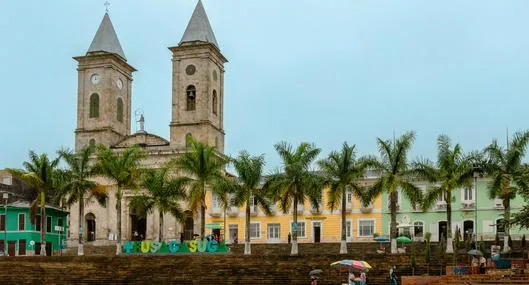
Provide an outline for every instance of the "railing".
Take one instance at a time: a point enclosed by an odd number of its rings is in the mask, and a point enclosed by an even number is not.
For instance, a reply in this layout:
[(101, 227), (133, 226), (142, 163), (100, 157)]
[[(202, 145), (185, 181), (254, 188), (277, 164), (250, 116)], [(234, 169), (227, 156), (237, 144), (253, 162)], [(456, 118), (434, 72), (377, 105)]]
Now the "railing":
[(353, 207), (352, 206), (352, 202), (346, 202), (346, 212), (350, 213), (351, 212)]
[[(372, 212), (373, 208), (373, 206), (374, 205), (370, 204), (366, 206), (362, 205), (361, 204), (360, 211), (363, 213), (368, 213)], [(398, 207), (397, 208), (398, 210)]]
[(467, 211), (470, 210), (475, 210), (475, 201), (465, 201), (461, 203), (461, 210)]
[(213, 217), (220, 217), (222, 213), (222, 209), (217, 207), (212, 207), (210, 210), (209, 215)]
[(253, 205), (251, 206), (250, 207), (250, 212), (251, 216), (257, 216), (258, 214), (258, 210), (259, 210), (257, 205)]
[(304, 211), (304, 205), (302, 204), (298, 204), (297, 207), (298, 214), (302, 214)]
[(320, 214), (322, 211), (321, 207), (322, 209), (321, 205), (319, 208), (315, 207), (311, 207), (311, 213), (314, 214)]
[(503, 204), (503, 200), (499, 199), (495, 199), (494, 201), (494, 205), (496, 209), (502, 209), (504, 208)]
[(438, 202), (436, 205), (436, 210), (439, 211), (446, 211), (447, 207), (447, 206), (446, 202), (442, 201), (444, 202)]
[(234, 206), (230, 207), (228, 211), (228, 215), (231, 217), (235, 217), (238, 216), (240, 211), (238, 207)]

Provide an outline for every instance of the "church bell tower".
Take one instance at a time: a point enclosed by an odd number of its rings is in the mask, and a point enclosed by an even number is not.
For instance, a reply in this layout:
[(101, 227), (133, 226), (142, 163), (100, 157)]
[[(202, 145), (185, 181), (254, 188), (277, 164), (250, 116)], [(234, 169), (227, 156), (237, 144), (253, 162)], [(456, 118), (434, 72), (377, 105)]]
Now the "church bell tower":
[(78, 63), (78, 87), (77, 120), (75, 146), (76, 152), (90, 145), (102, 144), (108, 146), (112, 146), (131, 132), (131, 110), (132, 74), (135, 70), (127, 61), (109, 16), (106, 12), (104, 17), (85, 56), (73, 57)]
[(223, 124), (224, 90), (224, 64), (228, 61), (222, 54), (201, 1), (199, 0), (181, 40), (178, 46), (171, 47), (173, 68), (172, 75), (172, 120), (170, 126), (170, 143), (173, 148), (180, 149), (185, 149), (190, 136), (198, 141), (206, 143), (211, 146), (215, 146), (218, 152), (224, 153), (224, 128)]

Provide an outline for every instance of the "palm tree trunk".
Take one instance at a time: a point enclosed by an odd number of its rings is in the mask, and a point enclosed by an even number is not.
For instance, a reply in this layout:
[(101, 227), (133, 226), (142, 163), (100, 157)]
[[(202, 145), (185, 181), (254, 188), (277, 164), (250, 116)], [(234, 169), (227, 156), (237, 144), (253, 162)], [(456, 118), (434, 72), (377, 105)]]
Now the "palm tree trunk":
[[(202, 200), (201, 209), (201, 215), (200, 220), (201, 218), (201, 237), (199, 238), (203, 239), (205, 236), (205, 202), (206, 201)], [(202, 189), (205, 193), (206, 191), (206, 183), (204, 182), (202, 186), (204, 187)], [(204, 199), (205, 199), (205, 194), (201, 197)]]
[(447, 191), (445, 199), (447, 208), (447, 236), (446, 253), (453, 253), (454, 251), (453, 247), (452, 228), (451, 198), (451, 191)]
[(341, 220), (342, 227), (341, 232), (341, 237), (340, 254), (347, 254), (346, 230), (346, 191), (345, 186), (342, 191), (342, 199)]
[(510, 247), (508, 243), (508, 239), (510, 235), (510, 224), (509, 226), (510, 218), (510, 199), (506, 199), (503, 201), (504, 207), (504, 228), (505, 232), (504, 241), (504, 245), (503, 252), (509, 252), (511, 251)]
[(291, 255), (298, 255), (298, 248), (297, 237), (299, 229), (298, 227), (297, 220), (297, 213), (298, 201), (297, 197), (294, 197), (293, 210), (293, 221), (296, 226), (296, 230), (292, 233), (292, 238)]
[(121, 220), (122, 204), (121, 206), (122, 199), (122, 195), (120, 187), (118, 185), (117, 194), (117, 200), (116, 204), (117, 216), (117, 234), (118, 234), (116, 246), (116, 255), (120, 255), (122, 251), (121, 246), (121, 240), (122, 236), (121, 229)]
[(47, 230), (46, 220), (45, 197), (45, 192), (41, 190), (41, 246), (40, 255), (42, 256), (46, 256), (46, 228)]
[(83, 195), (79, 195), (78, 199), (79, 207), (78, 215), (79, 229), (78, 253), (78, 257), (84, 255), (84, 240), (83, 236), (84, 212), (84, 199)]
[(390, 204), (391, 220), (390, 227), (391, 253), (396, 255), (397, 251), (397, 243), (396, 239), (398, 234), (397, 229), (396, 215), (397, 207), (397, 195), (398, 195), (396, 191), (394, 191), (390, 193)]
[(248, 198), (246, 203), (245, 224), (245, 245), (244, 254), (246, 255), (250, 255), (251, 253), (250, 233), (250, 199)]
[(163, 234), (164, 222), (164, 218), (163, 211), (159, 210), (159, 242), (162, 242), (163, 240)]

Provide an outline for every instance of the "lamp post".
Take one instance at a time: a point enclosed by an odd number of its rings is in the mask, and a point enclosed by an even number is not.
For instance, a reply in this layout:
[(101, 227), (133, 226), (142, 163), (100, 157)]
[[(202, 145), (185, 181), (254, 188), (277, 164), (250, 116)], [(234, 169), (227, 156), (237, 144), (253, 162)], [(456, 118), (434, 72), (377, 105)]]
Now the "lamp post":
[(7, 210), (8, 194), (9, 193), (5, 192), (1, 195), (5, 202), (4, 205), (4, 214), (5, 212), (4, 221), (4, 255), (6, 256), (7, 249)]
[(477, 181), (479, 174), (477, 171), (474, 171), (473, 175), (474, 181), (474, 190), (475, 208), (475, 226), (474, 224), (475, 231), (474, 235), (476, 240), (475, 241), (475, 245), (476, 251), (478, 248), (478, 241), (477, 232), (478, 224), (478, 202), (477, 204), (478, 199), (477, 194)]

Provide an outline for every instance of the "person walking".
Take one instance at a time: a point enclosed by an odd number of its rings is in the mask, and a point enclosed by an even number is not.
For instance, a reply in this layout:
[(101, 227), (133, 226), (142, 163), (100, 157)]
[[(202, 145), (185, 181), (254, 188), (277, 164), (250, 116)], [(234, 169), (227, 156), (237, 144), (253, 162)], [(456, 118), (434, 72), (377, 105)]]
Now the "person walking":
[(367, 277), (365, 271), (362, 271), (360, 275), (360, 285), (366, 285), (367, 283)]
[(390, 270), (390, 280), (391, 280), (390, 284), (393, 285), (398, 285), (398, 278), (396, 272), (396, 266), (393, 266)]

